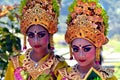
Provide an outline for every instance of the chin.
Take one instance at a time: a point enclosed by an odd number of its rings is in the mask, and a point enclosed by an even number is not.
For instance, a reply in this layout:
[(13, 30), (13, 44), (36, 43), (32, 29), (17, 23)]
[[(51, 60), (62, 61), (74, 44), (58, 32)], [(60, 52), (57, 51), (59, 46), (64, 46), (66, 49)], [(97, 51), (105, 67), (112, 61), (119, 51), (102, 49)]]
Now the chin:
[(41, 51), (41, 48), (34, 48), (34, 51), (39, 52), (37, 51)]
[(87, 66), (86, 62), (82, 62), (78, 61), (79, 65), (82, 67)]

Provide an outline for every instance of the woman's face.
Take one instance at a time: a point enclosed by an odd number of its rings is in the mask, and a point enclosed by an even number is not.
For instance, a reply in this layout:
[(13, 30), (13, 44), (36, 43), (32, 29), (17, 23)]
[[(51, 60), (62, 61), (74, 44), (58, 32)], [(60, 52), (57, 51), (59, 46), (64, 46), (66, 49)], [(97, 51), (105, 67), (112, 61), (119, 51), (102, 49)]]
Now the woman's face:
[(95, 61), (95, 55), (96, 51), (95, 46), (88, 41), (84, 39), (80, 38), (76, 38), (78, 39), (73, 40), (72, 44), (72, 48), (74, 57), (77, 61), (79, 64), (79, 65), (85, 67), (83, 66), (87, 66), (94, 63)]
[(49, 40), (49, 37), (50, 39), (48, 31), (41, 26), (39, 25), (34, 25), (30, 27), (27, 32), (28, 40), (28, 41), (30, 45), (33, 49), (34, 50), (36, 51), (41, 50), (46, 50), (44, 49), (48, 48)]

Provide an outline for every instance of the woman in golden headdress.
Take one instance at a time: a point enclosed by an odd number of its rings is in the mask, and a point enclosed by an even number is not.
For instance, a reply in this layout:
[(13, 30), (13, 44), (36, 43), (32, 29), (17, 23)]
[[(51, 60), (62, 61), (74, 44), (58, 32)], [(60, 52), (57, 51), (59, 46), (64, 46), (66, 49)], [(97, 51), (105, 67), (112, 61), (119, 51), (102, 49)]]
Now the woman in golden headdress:
[[(58, 74), (57, 70), (68, 65), (66, 63), (61, 57), (54, 55), (53, 48), (53, 34), (58, 31), (57, 30), (58, 19), (59, 9), (58, 1), (56, 0), (23, 0), (22, 3), (23, 7), (22, 12), (22, 14), (20, 24), (21, 28), (20, 26), (21, 31), (24, 35), (24, 50), (26, 47), (26, 37), (28, 37), (28, 41), (30, 45), (32, 48), (26, 50), (25, 54), (21, 55), (16, 55), (18, 56), (11, 57), (9, 62), (5, 77), (5, 80), (56, 80)], [(23, 2), (25, 1), (26, 3)]]
[(70, 59), (73, 59), (73, 56), (78, 63), (72, 68), (64, 68), (59, 70), (60, 75), (58, 80), (62, 79), (63, 80), (117, 80), (115, 76), (113, 74), (114, 70), (110, 69), (103, 68), (100, 64), (100, 58), (102, 47), (102, 45), (106, 44), (108, 41), (106, 35), (108, 24), (108, 17), (104, 9), (102, 9), (102, 8), (98, 2), (98, 0), (74, 0), (73, 4), (71, 4), (70, 8), (69, 6), (70, 14), (68, 17), (67, 24), (68, 25), (67, 30), (65, 35), (65, 39), (68, 44), (69, 44), (70, 48)]

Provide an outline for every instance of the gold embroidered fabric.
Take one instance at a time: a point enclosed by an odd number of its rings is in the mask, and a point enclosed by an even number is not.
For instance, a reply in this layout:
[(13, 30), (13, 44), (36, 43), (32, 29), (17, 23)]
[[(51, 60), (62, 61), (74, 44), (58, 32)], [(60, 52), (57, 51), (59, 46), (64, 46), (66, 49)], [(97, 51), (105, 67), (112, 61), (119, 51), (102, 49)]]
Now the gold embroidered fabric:
[(112, 79), (114, 75), (113, 74), (114, 71), (111, 69), (107, 69), (106, 67), (106, 69), (101, 67), (101, 66), (96, 65), (93, 69), (93, 67), (88, 71), (89, 72), (83, 75), (83, 73), (82, 75), (78, 68), (79, 65), (77, 63), (73, 68), (69, 69), (67, 68), (59, 69), (58, 72), (59, 72), (61, 77), (62, 77), (63, 80), (65, 79), (66, 80), (86, 80), (87, 76), (90, 74), (91, 70), (94, 70), (100, 77), (101, 75), (102, 80), (111, 79)]
[[(60, 59), (58, 58), (51, 52), (46, 55), (39, 61), (37, 63), (33, 61), (30, 59), (30, 55), (27, 56), (27, 53), (30, 54), (32, 50), (33, 49), (28, 49), (25, 53), (25, 54), (17, 56), (15, 56), (15, 58), (10, 60), (9, 65), (8, 63), (8, 68), (7, 68), (5, 76), (5, 80), (10, 80), (8, 79), (15, 80), (14, 75), (16, 78), (16, 74), (17, 75), (20, 73), (19, 77), (20, 76), (21, 76), (25, 78), (26, 79), (25, 77), (27, 77), (27, 79), (32, 80), (39, 80), (37, 79), (43, 80), (45, 78), (46, 78), (45, 80), (56, 80), (58, 76), (58, 69), (60, 69), (64, 67), (68, 66), (66, 62), (62, 60), (63, 61), (59, 61), (62, 59), (58, 60)], [(16, 65), (16, 69), (15, 67)], [(17, 65), (18, 64), (20, 65)]]
[[(101, 76), (103, 80), (108, 78), (112, 78), (113, 76), (114, 70), (113, 70), (109, 68), (103, 68), (103, 67), (99, 65), (95, 65), (95, 66), (91, 68), (88, 72), (85, 77), (89, 74), (91, 70), (94, 70), (97, 74)], [(77, 63), (73, 68), (74, 71), (80, 74), (81, 74), (78, 68), (79, 65)]]
[[(52, 54), (50, 52), (49, 55), (51, 54), (51, 56), (46, 60), (42, 62), (41, 61), (37, 63), (33, 61), (30, 59), (30, 55), (31, 49), (29, 49), (26, 53), (26, 58), (24, 59), (23, 68), (24, 66), (27, 70), (27, 71), (31, 76), (34, 80), (36, 80), (40, 74), (41, 75), (45, 70), (47, 74), (48, 73), (49, 74), (51, 70), (50, 69), (52, 66), (54, 62), (54, 59), (52, 58), (54, 58)], [(57, 64), (57, 63), (56, 62), (56, 64)], [(36, 64), (37, 64), (37, 65), (36, 66)]]
[(19, 61), (18, 56), (14, 56), (9, 58), (11, 59), (14, 66), (14, 68), (15, 70), (18, 66), (19, 68)]
[(61, 76), (63, 80), (65, 79), (66, 80), (82, 80), (82, 78), (80, 78), (79, 74), (73, 70), (69, 70), (71, 71), (67, 70), (67, 68), (62, 68), (64, 69), (59, 69), (58, 71)]
[(44, 27), (48, 30), (48, 32), (52, 34), (56, 32), (57, 30), (57, 23), (58, 25), (57, 20), (57, 16), (53, 16), (47, 12), (43, 9), (42, 9), (40, 4), (36, 4), (32, 9), (28, 9), (22, 17), (21, 24), (21, 32), (24, 34), (26, 34), (27, 29), (32, 25), (40, 25)]

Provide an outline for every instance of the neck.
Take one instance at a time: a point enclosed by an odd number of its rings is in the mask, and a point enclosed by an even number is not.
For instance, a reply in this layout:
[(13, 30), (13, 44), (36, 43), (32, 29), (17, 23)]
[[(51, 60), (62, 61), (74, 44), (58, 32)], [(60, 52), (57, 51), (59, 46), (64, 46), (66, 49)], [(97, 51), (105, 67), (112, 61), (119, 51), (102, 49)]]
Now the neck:
[(80, 66), (80, 64), (78, 68), (80, 72), (80, 73), (84, 74), (88, 74), (87, 73), (90, 69), (90, 68), (95, 66), (95, 62), (94, 62), (90, 63), (91, 64), (84, 66)]
[(49, 51), (47, 50), (49, 49), (44, 49), (46, 50), (41, 50), (37, 51), (33, 50), (30, 55), (31, 59), (36, 62), (37, 62), (46, 55), (47, 55)]

